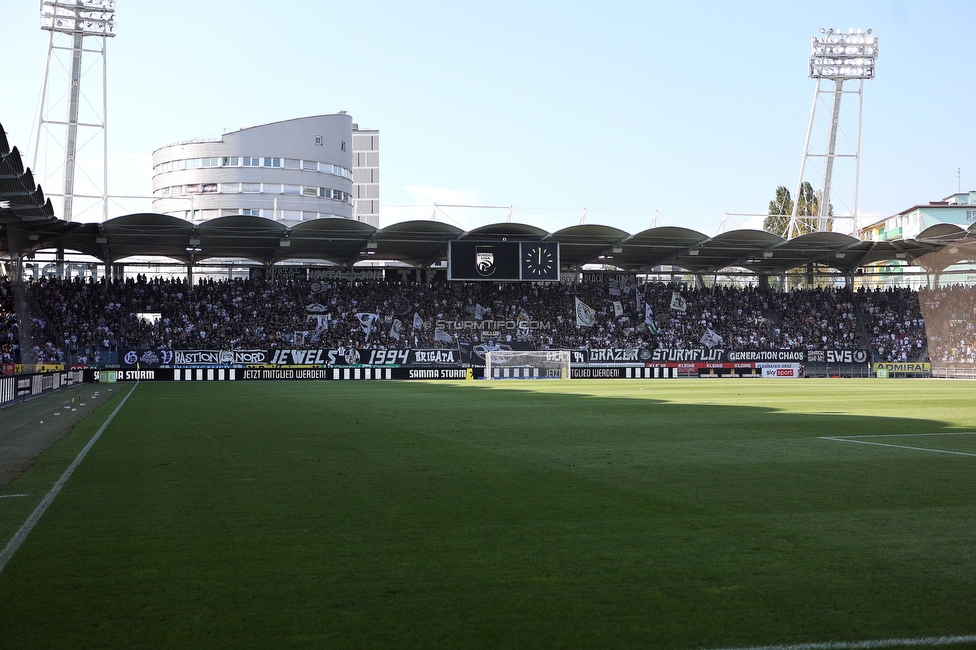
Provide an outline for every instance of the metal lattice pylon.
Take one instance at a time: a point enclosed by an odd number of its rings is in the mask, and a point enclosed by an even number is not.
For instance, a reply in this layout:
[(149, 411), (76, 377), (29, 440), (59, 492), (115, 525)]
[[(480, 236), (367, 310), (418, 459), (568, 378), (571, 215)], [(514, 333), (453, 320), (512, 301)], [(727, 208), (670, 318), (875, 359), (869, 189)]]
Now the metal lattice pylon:
[[(81, 213), (102, 204), (101, 219), (107, 219), (108, 201), (107, 156), (107, 88), (106, 47), (107, 39), (115, 36), (115, 0), (42, 1), (40, 5), (41, 29), (49, 32), (49, 43), (35, 129), (34, 149), (31, 153), (32, 169), (45, 188), (47, 196), (63, 198), (63, 220), (70, 221), (78, 213), (75, 199), (87, 200), (89, 204)], [(82, 92), (82, 83), (85, 77), (94, 72), (99, 61), (101, 77), (100, 109)], [(100, 163), (85, 158), (81, 165), (79, 155), (96, 146), (100, 134), (101, 138)], [(87, 61), (85, 55), (94, 55), (94, 64)], [(93, 41), (98, 43), (97, 49), (86, 45)], [(56, 63), (52, 75), (52, 62)]]
[[(792, 211), (785, 236), (790, 239), (800, 233), (799, 220), (808, 216), (798, 214), (800, 195), (809, 158), (823, 158), (822, 173), (820, 178), (810, 182), (820, 200), (817, 217), (817, 231), (827, 230), (828, 219), (851, 219), (856, 233), (860, 168), (860, 153), (864, 82), (874, 77), (876, 60), (878, 55), (878, 38), (872, 35), (872, 31), (821, 29), (821, 36), (813, 37), (809, 71), (809, 76), (817, 80)], [(812, 153), (812, 138), (819, 103), (829, 104), (830, 110), (822, 153)], [(846, 195), (837, 191), (834, 184), (836, 171), (835, 164), (839, 158), (853, 163), (853, 168), (848, 170), (852, 175), (852, 194)], [(851, 120), (845, 120), (845, 95), (856, 95), (857, 104), (856, 133), (853, 141), (842, 126)], [(831, 214), (835, 202), (842, 210), (841, 214)], [(833, 81), (832, 87), (823, 82)]]

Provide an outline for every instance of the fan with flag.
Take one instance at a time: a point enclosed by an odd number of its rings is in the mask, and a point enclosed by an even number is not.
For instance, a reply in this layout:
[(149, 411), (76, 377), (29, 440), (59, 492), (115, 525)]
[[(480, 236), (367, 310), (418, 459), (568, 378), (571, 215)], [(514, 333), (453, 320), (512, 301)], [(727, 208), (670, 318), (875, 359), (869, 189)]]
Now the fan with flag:
[(359, 322), (365, 334), (366, 341), (368, 341), (374, 325), (379, 318), (379, 313), (356, 312), (355, 315)]

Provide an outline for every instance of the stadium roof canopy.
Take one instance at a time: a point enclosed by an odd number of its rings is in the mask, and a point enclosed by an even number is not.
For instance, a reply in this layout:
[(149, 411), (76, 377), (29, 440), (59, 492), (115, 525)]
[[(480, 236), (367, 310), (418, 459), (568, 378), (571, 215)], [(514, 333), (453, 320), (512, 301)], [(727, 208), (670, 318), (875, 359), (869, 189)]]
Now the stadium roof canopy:
[(212, 259), (245, 259), (264, 265), (293, 260), (307, 260), (348, 267), (365, 260), (397, 261), (416, 267), (429, 267), (445, 260), (450, 240), (496, 241), (558, 241), (562, 270), (578, 269), (587, 264), (602, 264), (634, 272), (649, 271), (660, 265), (672, 265), (698, 274), (741, 268), (759, 274), (778, 274), (815, 262), (848, 274), (862, 266), (882, 261), (905, 260), (937, 273), (956, 262), (976, 259), (976, 223), (967, 229), (948, 223), (927, 228), (914, 239), (871, 242), (832, 232), (806, 234), (788, 241), (772, 233), (754, 230), (733, 230), (712, 237), (690, 229), (670, 226), (654, 228), (634, 234), (607, 225), (581, 224), (550, 233), (536, 226), (508, 222), (491, 224), (468, 231), (433, 220), (407, 221), (379, 229), (361, 222), (338, 218), (317, 219), (291, 226), (256, 216), (226, 216), (196, 224), (170, 216), (152, 213), (132, 214), (97, 223), (64, 222), (55, 216), (54, 209), (23, 163), (16, 147), (10, 148), (0, 125), (0, 258), (13, 259), (28, 257), (41, 250), (71, 250), (113, 264), (134, 257), (155, 256), (166, 257), (188, 265)]
[[(196, 224), (171, 216), (149, 213), (127, 215), (98, 223), (67, 223), (52, 216), (49, 200), (39, 205), (40, 191), (14, 193), (9, 208), (0, 208), (0, 256), (11, 259), (57, 248), (79, 252), (111, 264), (136, 256), (162, 256), (187, 264), (212, 259), (245, 259), (264, 265), (291, 260), (307, 260), (348, 267), (365, 260), (395, 261), (418, 267), (429, 267), (446, 259), (448, 243), (453, 240), (501, 241), (548, 240), (558, 242), (563, 270), (577, 269), (586, 264), (603, 264), (634, 272), (648, 271), (665, 263), (696, 273), (711, 273), (736, 268), (760, 274), (777, 274), (815, 262), (848, 274), (866, 264), (899, 259), (937, 272), (958, 261), (976, 258), (976, 229), (941, 224), (928, 229), (917, 240), (862, 241), (841, 233), (823, 232), (803, 235), (789, 240), (764, 231), (742, 229), (711, 236), (689, 229), (671, 226), (653, 228), (634, 234), (610, 226), (591, 224), (573, 226), (551, 233), (529, 224), (495, 223), (466, 232), (454, 226), (431, 220), (406, 221), (378, 229), (364, 223), (340, 218), (317, 219), (290, 227), (258, 216), (227, 216)], [(35, 203), (24, 208), (23, 196), (33, 196)], [(0, 173), (0, 184), (11, 180)]]

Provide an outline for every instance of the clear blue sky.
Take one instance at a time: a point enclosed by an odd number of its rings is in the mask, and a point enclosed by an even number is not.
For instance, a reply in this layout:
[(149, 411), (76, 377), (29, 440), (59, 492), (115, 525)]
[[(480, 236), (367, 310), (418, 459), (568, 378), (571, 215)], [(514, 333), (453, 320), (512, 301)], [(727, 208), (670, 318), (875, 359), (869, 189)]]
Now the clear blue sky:
[[(774, 2), (419, 2), (286, 0), (279, 2), (117, 1), (118, 36), (109, 43), (110, 193), (148, 195), (151, 190), (151, 151), (166, 144), (265, 122), (346, 110), (361, 127), (381, 129), (382, 226), (406, 218), (430, 218), (433, 202), (514, 205), (514, 219), (553, 230), (578, 223), (585, 206), (589, 223), (606, 223), (634, 233), (648, 227), (655, 209), (661, 212), (657, 225), (681, 225), (714, 234), (724, 213), (764, 213), (777, 185), (794, 186), (815, 84), (806, 76), (811, 38), (823, 27), (872, 29), (881, 40), (876, 79), (867, 83), (864, 101), (860, 208), (866, 218), (890, 215), (917, 203), (937, 200), (957, 190), (957, 167), (961, 166), (963, 190), (976, 188), (975, 55), (970, 31), (976, 22), (976, 4), (970, 0)], [(12, 144), (27, 150), (47, 51), (47, 33), (40, 30), (36, 0), (0, 0), (0, 22), (8, 65), (0, 78), (0, 119)], [(448, 210), (446, 218), (467, 228), (507, 218), (505, 211)], [(150, 209), (149, 202), (128, 202), (124, 213)], [(757, 225), (735, 217), (729, 227)]]

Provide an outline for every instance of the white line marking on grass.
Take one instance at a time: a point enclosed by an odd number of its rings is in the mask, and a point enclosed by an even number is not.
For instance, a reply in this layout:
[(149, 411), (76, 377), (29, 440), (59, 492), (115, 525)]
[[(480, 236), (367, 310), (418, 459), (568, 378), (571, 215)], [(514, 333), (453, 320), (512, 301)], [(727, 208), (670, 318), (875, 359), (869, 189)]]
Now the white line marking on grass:
[(926, 448), (904, 445), (899, 445), (861, 440), (853, 439), (849, 437), (836, 437), (824, 436), (818, 438), (826, 440), (886, 447), (930, 452), (954, 455), (959, 455), (972, 457), (976, 457), (976, 453), (954, 451)]
[(869, 434), (845, 436), (839, 436), (839, 438), (851, 439), (858, 438), (892, 437), (912, 437), (937, 436), (976, 435), (976, 432), (943, 432), (939, 433), (915, 433), (893, 434)]
[(0, 499), (5, 498), (26, 497), (30, 495), (28, 494), (9, 494), (7, 495), (0, 495)]
[(49, 506), (53, 501), (92, 447), (123, 406), (138, 385), (137, 381), (113, 412), (81, 451), (17, 532), (0, 553), (0, 574), (7, 563), (18, 549)]
[(937, 646), (950, 645), (976, 642), (976, 635), (967, 635), (963, 636), (950, 636), (919, 638), (886, 639), (846, 642), (828, 642), (785, 645), (776, 645), (730, 648), (724, 648), (720, 650), (868, 650), (878, 648), (898, 647)]

